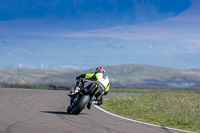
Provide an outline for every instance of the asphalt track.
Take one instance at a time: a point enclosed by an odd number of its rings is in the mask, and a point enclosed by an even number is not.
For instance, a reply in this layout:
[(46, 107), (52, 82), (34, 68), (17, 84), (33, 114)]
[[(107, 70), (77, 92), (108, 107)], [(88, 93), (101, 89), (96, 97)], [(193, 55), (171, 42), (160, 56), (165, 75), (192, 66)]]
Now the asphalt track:
[[(66, 91), (57, 91), (37, 90), (15, 89), (4, 89), (0, 88), (0, 133), (79, 133), (140, 133), (182, 133), (184, 132), (165, 128), (166, 127), (155, 127), (148, 125), (138, 123), (118, 118), (103, 112), (98, 109), (94, 107), (90, 110), (84, 109), (80, 115), (74, 115), (66, 113), (66, 108), (69, 103), (69, 99)], [(109, 96), (112, 96), (116, 94), (110, 93)]]

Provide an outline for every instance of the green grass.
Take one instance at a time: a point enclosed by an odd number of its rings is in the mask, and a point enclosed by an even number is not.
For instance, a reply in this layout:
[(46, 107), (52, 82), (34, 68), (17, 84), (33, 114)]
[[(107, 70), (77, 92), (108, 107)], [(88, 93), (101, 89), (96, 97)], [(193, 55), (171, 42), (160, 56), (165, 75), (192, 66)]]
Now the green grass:
[(140, 94), (130, 94), (111, 98), (108, 100), (104, 101), (104, 104), (102, 104), (102, 107), (107, 110), (120, 115), (137, 120), (164, 126), (176, 128), (193, 131), (200, 132), (200, 94), (198, 93), (191, 92), (185, 91), (169, 91), (167, 92), (146, 93)]
[(133, 88), (110, 88), (109, 92), (113, 92), (124, 93), (146, 93), (161, 92), (166, 92), (170, 90), (168, 89), (161, 89), (149, 88), (135, 87)]
[(196, 89), (182, 88), (160, 88), (144, 87), (132, 87), (130, 88), (110, 88), (109, 92), (113, 92), (124, 93), (149, 93), (162, 92), (177, 91), (191, 92), (200, 93), (200, 89)]

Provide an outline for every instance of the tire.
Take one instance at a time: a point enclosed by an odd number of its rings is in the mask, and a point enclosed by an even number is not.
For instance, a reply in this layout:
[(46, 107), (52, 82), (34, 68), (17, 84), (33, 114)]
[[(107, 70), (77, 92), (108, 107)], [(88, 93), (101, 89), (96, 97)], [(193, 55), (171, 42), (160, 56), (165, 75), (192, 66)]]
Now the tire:
[(71, 113), (74, 114), (79, 114), (84, 108), (88, 102), (90, 98), (90, 96), (88, 95), (83, 95), (80, 99), (76, 105), (72, 110)]

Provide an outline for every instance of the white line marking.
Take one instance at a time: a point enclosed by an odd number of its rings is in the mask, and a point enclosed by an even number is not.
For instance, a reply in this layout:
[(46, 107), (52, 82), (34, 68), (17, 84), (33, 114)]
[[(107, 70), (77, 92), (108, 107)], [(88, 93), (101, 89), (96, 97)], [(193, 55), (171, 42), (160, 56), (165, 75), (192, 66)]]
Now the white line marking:
[(135, 120), (121, 116), (117, 115), (105, 110), (100, 107), (96, 105), (94, 105), (96, 108), (110, 115), (123, 119), (134, 122), (138, 123), (152, 126), (156, 127), (163, 128), (163, 127), (167, 129), (179, 131), (189, 133), (195, 133), (197, 132), (193, 132), (179, 129), (167, 127), (157, 125), (144, 122)]

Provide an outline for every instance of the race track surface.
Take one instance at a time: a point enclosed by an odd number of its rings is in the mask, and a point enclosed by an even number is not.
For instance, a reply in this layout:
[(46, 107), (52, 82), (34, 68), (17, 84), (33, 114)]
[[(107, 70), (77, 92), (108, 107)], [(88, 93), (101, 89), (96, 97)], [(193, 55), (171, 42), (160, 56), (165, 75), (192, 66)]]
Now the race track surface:
[[(4, 89), (0, 88), (0, 133), (79, 133), (140, 133), (180, 133), (180, 131), (170, 130), (163, 127), (160, 128), (128, 121), (112, 116), (101, 111), (94, 107), (90, 110), (84, 109), (80, 115), (71, 115), (66, 112), (66, 108), (69, 103), (69, 99), (67, 95), (68, 92), (64, 91), (35, 90), (15, 89)], [(110, 93), (109, 95), (111, 96), (114, 94)]]

